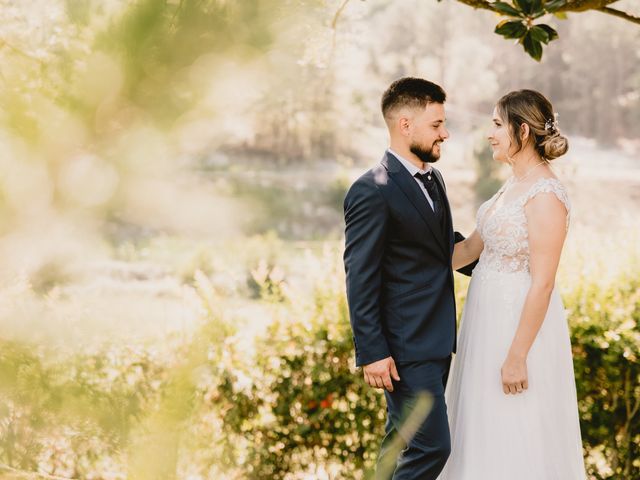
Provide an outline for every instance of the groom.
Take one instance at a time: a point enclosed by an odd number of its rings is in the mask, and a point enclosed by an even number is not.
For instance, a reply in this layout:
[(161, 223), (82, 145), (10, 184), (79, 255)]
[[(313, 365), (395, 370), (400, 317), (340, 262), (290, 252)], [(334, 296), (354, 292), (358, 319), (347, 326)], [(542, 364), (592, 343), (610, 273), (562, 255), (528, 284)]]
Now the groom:
[[(389, 131), (390, 145), (380, 164), (360, 177), (350, 188), (344, 202), (346, 246), (344, 256), (348, 300), (356, 353), (356, 365), (363, 367), (365, 381), (372, 387), (384, 389), (387, 405), (386, 435), (383, 441), (378, 462), (391, 462), (395, 467), (393, 480), (435, 480), (447, 461), (450, 450), (450, 438), (444, 392), (452, 353), (456, 346), (456, 319), (453, 274), (451, 264), (454, 242), (451, 213), (442, 176), (431, 164), (439, 160), (441, 143), (449, 137), (445, 124), (444, 102), (447, 96), (441, 87), (424, 79), (408, 77), (395, 81), (382, 96), (382, 112)], [(389, 447), (400, 429), (404, 417), (421, 391), (428, 391), (435, 399), (431, 411), (412, 438), (403, 438), (406, 447), (398, 458), (389, 458), (393, 453)]]

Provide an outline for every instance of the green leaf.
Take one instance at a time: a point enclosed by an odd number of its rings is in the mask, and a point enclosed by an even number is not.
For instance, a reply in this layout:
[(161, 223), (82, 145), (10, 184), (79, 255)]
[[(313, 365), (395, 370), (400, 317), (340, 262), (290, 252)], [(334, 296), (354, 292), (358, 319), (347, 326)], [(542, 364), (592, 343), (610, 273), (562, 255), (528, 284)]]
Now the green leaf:
[(504, 2), (497, 1), (491, 4), (493, 9), (502, 14), (513, 17), (522, 17), (525, 15), (519, 10), (518, 10), (509, 4)]
[(558, 8), (562, 7), (566, 4), (566, 0), (549, 0), (544, 3), (544, 9), (548, 12), (555, 12)]
[(536, 26), (542, 29), (547, 33), (548, 37), (548, 42), (544, 42), (547, 43), (556, 39), (560, 37), (557, 31), (553, 28), (548, 25), (544, 24), (540, 24)]
[(533, 38), (530, 31), (525, 34), (522, 42), (524, 50), (533, 58), (538, 61), (540, 61), (542, 57), (543, 52), (543, 48), (541, 43)]
[(542, 4), (542, 0), (532, 0), (531, 13), (540, 12), (544, 12)]
[(507, 20), (501, 22), (496, 26), (495, 33), (503, 36), (508, 39), (515, 38), (520, 38), (527, 33), (527, 29), (522, 21), (505, 21)]
[(534, 9), (533, 10), (534, 4), (534, 0), (514, 0), (514, 4), (527, 15), (533, 13)]
[(549, 35), (546, 30), (541, 28), (538, 26), (533, 26), (529, 31), (529, 33), (533, 39), (539, 42), (543, 43), (548, 44), (549, 40)]

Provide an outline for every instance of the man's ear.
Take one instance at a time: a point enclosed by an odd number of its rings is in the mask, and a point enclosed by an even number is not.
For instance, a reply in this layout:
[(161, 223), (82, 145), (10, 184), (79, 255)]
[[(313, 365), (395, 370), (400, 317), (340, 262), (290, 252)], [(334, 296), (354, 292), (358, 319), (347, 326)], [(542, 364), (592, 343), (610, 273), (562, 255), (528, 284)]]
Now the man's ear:
[(400, 116), (397, 121), (398, 121), (399, 130), (403, 136), (409, 136), (411, 128), (411, 123), (410, 119), (404, 116)]

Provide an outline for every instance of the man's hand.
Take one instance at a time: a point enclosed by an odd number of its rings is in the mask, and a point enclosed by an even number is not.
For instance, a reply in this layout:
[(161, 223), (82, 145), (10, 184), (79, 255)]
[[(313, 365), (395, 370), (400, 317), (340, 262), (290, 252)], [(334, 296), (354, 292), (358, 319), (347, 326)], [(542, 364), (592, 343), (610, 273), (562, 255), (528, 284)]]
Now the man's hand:
[(394, 391), (391, 378), (399, 382), (400, 378), (395, 363), (392, 357), (390, 356), (386, 358), (364, 366), (363, 369), (365, 381), (371, 386), (377, 388), (383, 388), (390, 392)]

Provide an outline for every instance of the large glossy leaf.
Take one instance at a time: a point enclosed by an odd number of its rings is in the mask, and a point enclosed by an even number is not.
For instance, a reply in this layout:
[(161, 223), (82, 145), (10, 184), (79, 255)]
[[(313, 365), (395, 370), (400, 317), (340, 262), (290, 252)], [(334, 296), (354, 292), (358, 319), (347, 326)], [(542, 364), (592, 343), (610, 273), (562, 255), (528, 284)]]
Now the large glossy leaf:
[(520, 17), (524, 16), (523, 12), (515, 8), (507, 3), (499, 1), (492, 3), (493, 9), (504, 15), (515, 17)]
[(549, 35), (547, 31), (539, 26), (533, 26), (529, 31), (529, 33), (533, 39), (539, 42), (547, 44), (549, 43)]
[(534, 0), (514, 0), (514, 4), (521, 10), (526, 14), (529, 15), (534, 12)]
[(544, 30), (545, 30), (549, 38), (548, 40), (549, 42), (559, 38), (559, 35), (557, 31), (553, 28), (548, 25), (544, 24), (540, 24), (536, 26)]
[(543, 49), (541, 42), (533, 38), (530, 31), (524, 35), (522, 43), (524, 48), (527, 53), (533, 58), (538, 61), (540, 61), (542, 57)]
[(495, 32), (496, 33), (503, 36), (508, 39), (515, 38), (520, 38), (527, 33), (527, 29), (522, 21), (505, 21), (500, 22), (496, 27)]

